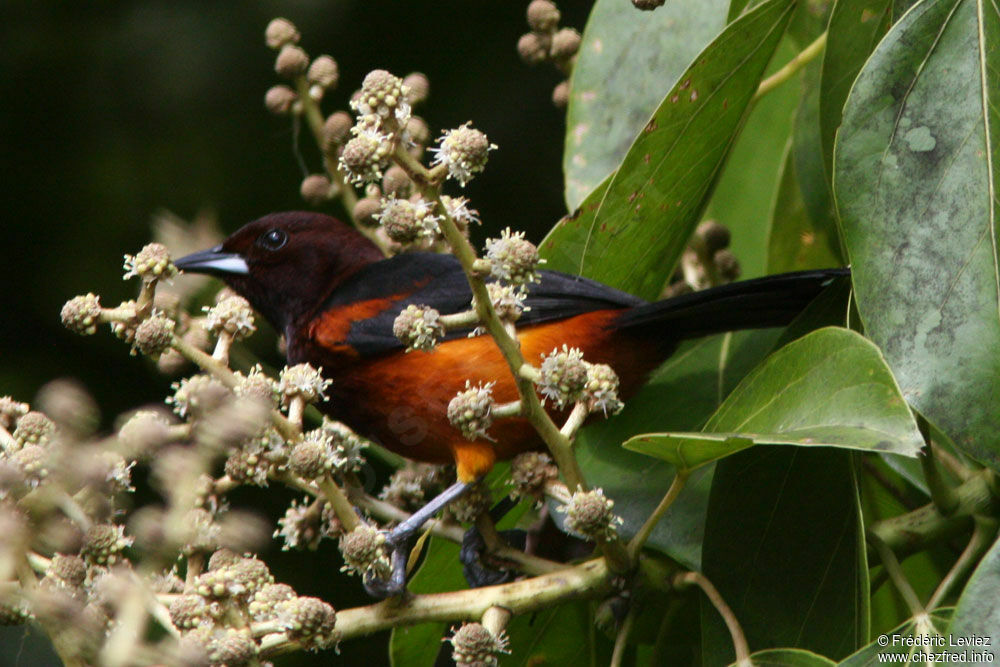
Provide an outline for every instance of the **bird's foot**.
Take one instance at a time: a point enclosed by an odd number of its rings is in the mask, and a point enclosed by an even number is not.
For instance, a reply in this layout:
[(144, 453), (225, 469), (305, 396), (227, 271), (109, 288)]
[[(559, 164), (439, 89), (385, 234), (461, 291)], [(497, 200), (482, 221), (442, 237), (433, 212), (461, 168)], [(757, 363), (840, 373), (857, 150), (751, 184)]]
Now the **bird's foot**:
[(372, 598), (384, 599), (401, 595), (406, 592), (406, 567), (409, 556), (409, 547), (411, 534), (405, 539), (393, 539), (392, 534), (387, 537), (387, 543), (390, 553), (391, 570), (388, 578), (380, 578), (368, 575), (364, 577), (363, 583), (366, 591)]
[[(515, 569), (509, 568), (508, 564), (494, 557), (490, 554), (485, 541), (477, 527), (471, 527), (464, 535), (459, 557), (463, 565), (463, 573), (471, 589), (510, 582), (518, 573)], [(506, 530), (497, 533), (514, 548), (523, 549), (526, 533), (521, 530)]]

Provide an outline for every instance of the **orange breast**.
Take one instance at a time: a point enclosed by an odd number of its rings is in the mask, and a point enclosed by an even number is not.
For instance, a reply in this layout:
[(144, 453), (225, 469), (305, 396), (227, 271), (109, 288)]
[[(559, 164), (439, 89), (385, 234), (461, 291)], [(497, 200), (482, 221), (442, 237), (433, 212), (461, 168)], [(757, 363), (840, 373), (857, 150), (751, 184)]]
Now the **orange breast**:
[[(376, 359), (361, 359), (343, 365), (332, 374), (331, 400), (321, 406), (338, 418), (401, 455), (418, 460), (439, 463), (456, 461), (461, 478), (470, 479), (487, 472), (496, 458), (505, 459), (542, 445), (530, 425), (523, 418), (498, 419), (488, 433), (495, 440), (468, 442), (447, 419), (447, 404), (470, 380), (473, 384), (495, 382), (493, 391), (496, 402), (508, 402), (517, 399), (516, 386), (505, 361), (491, 336), (453, 339), (428, 352), (393, 353)], [(628, 395), (659, 362), (653, 346), (632, 340), (617, 340), (616, 330), (608, 326), (620, 311), (604, 309), (564, 320), (525, 327), (518, 332), (525, 360), (537, 365), (541, 356), (564, 344), (581, 349), (587, 361), (611, 364), (622, 380), (622, 395)], [(552, 413), (557, 420), (564, 415)]]

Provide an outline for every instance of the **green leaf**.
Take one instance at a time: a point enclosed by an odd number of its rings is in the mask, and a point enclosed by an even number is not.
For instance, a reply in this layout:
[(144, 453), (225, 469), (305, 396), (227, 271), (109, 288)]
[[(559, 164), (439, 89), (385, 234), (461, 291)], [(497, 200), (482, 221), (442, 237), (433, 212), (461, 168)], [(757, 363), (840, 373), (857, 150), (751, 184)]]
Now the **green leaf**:
[(550, 608), (531, 614), (515, 616), (506, 628), (510, 639), (510, 655), (500, 659), (503, 665), (530, 667), (549, 665), (575, 665), (579, 666), (607, 664), (611, 658), (607, 641), (600, 637), (595, 628), (590, 604), (586, 602), (576, 602)]
[[(615, 501), (615, 510), (625, 521), (621, 533), (626, 536), (633, 535), (660, 501), (673, 479), (674, 467), (621, 448), (618, 444), (635, 433), (658, 429), (692, 429), (700, 427), (733, 388), (770, 350), (780, 332), (773, 330), (733, 333), (687, 342), (656, 372), (650, 382), (626, 403), (625, 411), (613, 418), (586, 426), (577, 437), (575, 448), (579, 462), (589, 482)], [(705, 512), (712, 474), (710, 465), (692, 475), (668, 514), (658, 523), (647, 544), (691, 568), (699, 568)]]
[(811, 333), (779, 350), (745, 378), (708, 421), (702, 432), (643, 434), (624, 443), (627, 448), (666, 460), (683, 469), (692, 469), (760, 443), (808, 446), (829, 446), (878, 451), (916, 456), (923, 443), (915, 422), (877, 348), (858, 334), (845, 329), (830, 327)]
[(837, 131), (841, 123), (842, 111), (852, 85), (865, 62), (891, 23), (891, 0), (837, 0), (831, 14), (828, 26), (828, 38), (823, 57), (820, 94), (819, 121), (824, 168), (828, 178), (832, 178), (834, 143)]
[(744, 113), (764, 70), (780, 40), (793, 8), (792, 0), (769, 0), (733, 22), (700, 54), (669, 93), (635, 141), (605, 190), (599, 186), (572, 215), (557, 223), (540, 248), (549, 263), (548, 268), (581, 274), (649, 299), (658, 295), (698, 220), (710, 188), (741, 125)]
[[(901, 644), (906, 638), (937, 637), (947, 640), (942, 636), (952, 614), (952, 608), (938, 608), (919, 620), (910, 619), (881, 636), (886, 638), (886, 646), (882, 645), (877, 639), (859, 650), (841, 662), (839, 667), (866, 667), (888, 663), (888, 656), (912, 656), (915, 652), (941, 650), (927, 647), (909, 647)], [(926, 661), (914, 661), (902, 660), (891, 664), (907, 665), (915, 667), (925, 665)]]
[[(998, 539), (983, 558), (970, 578), (956, 606), (954, 615), (949, 628), (950, 635), (954, 638), (991, 638), (990, 647), (985, 649), (992, 658), (980, 660), (980, 662), (996, 662), (1000, 655), (1000, 539)], [(969, 647), (978, 652), (982, 652), (985, 647)]]
[(756, 652), (751, 655), (752, 662), (755, 667), (835, 667), (837, 663), (825, 657), (806, 650), (782, 648), (783, 649), (770, 649)]
[[(758, 100), (754, 105), (725, 163), (702, 217), (716, 220), (729, 228), (732, 238), (729, 248), (739, 259), (742, 277), (756, 277), (766, 273), (768, 228), (773, 197), (781, 175), (786, 140), (791, 134), (801, 88), (798, 78), (793, 78)], [(797, 51), (793, 41), (786, 34), (775, 53), (766, 73), (770, 74), (793, 58)]]
[[(868, 581), (863, 556), (864, 547), (852, 453), (840, 450), (811, 448), (756, 447), (717, 462), (705, 528), (703, 570), (739, 619), (751, 648), (803, 648), (835, 659), (852, 652), (867, 639), (867, 611)], [(721, 616), (709, 602), (702, 600), (702, 665), (727, 664), (734, 659), (732, 641)]]
[(853, 87), (845, 109), (835, 155), (835, 192), (854, 275), (858, 307), (868, 336), (881, 347), (908, 401), (954, 440), (957, 446), (994, 469), (1000, 469), (1000, 345), (1000, 259), (998, 255), (996, 142), (1000, 135), (997, 93), (1000, 64), (1000, 19), (995, 6), (972, 0), (921, 0), (894, 25), (868, 61)]
[(668, 89), (675, 83), (693, 59), (724, 28), (727, 0), (704, 0), (698, 3), (672, 2), (651, 13), (640, 13), (630, 3), (617, 0), (598, 0), (591, 11), (573, 70), (571, 92), (566, 119), (567, 132), (563, 162), (568, 210), (574, 210), (600, 182), (617, 168), (638, 133), (647, 123)]

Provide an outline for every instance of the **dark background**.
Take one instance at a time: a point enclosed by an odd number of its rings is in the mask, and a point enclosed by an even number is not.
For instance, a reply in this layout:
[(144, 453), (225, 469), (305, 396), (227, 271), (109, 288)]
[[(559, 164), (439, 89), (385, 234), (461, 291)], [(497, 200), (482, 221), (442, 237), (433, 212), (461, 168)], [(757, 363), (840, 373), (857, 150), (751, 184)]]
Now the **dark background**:
[[(31, 402), (40, 385), (56, 377), (78, 378), (100, 403), (106, 428), (118, 413), (144, 403), (163, 401), (170, 383), (102, 328), (94, 337), (79, 337), (61, 328), (58, 311), (69, 297), (92, 291), (109, 307), (135, 295), (136, 284), (121, 282), (122, 253), (134, 253), (150, 240), (150, 216), (165, 208), (188, 220), (204, 209), (214, 210), (224, 233), (268, 212), (306, 207), (297, 194), (302, 175), (294, 155), (290, 120), (269, 115), (263, 107), (264, 91), (280, 81), (272, 70), (275, 53), (264, 46), (263, 32), (268, 20), (281, 15), (295, 22), (303, 36), (301, 44), (311, 56), (329, 53), (340, 65), (340, 85), (323, 100), (326, 113), (343, 107), (368, 70), (383, 67), (399, 75), (422, 70), (431, 81), (431, 98), (417, 110), (435, 134), (471, 119), (498, 146), (486, 170), (464, 192), (480, 212), (484, 225), (473, 233), (478, 241), (508, 225), (525, 230), (536, 242), (564, 212), (561, 181), (562, 113), (550, 104), (551, 89), (562, 77), (550, 66), (528, 68), (516, 57), (515, 42), (526, 31), (525, 2), (298, 1), (245, 3), (165, 0), (75, 3), (38, 0), (0, 3), (0, 146), (3, 237), (0, 249), (0, 394)], [(318, 594), (343, 606), (360, 603), (358, 580), (331, 576), (340, 562), (329, 548), (317, 554), (280, 554), (275, 547), (265, 557), (301, 594)], [(383, 642), (346, 642), (340, 659), (329, 653), (302, 658), (314, 664), (384, 662)], [(21, 665), (38, 664), (25, 647), (12, 647), (9, 634), (0, 638), (0, 665), (16, 658)], [(582, 29), (590, 3), (563, 3), (563, 24)], [(313, 172), (320, 168), (308, 133), (302, 133), (303, 152)], [(273, 487), (266, 501), (277, 514), (291, 496)]]

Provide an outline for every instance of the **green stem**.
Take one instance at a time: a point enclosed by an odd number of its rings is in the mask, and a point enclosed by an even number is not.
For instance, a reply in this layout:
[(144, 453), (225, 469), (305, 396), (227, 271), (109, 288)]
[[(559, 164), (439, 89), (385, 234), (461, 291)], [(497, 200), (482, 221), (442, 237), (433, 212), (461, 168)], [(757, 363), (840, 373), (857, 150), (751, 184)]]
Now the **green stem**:
[(628, 548), (629, 557), (634, 563), (642, 547), (663, 515), (676, 499), (685, 485), (691, 472), (678, 470), (670, 486), (658, 505), (629, 543)]
[(722, 617), (730, 633), (734, 646), (737, 667), (752, 667), (749, 648), (745, 635), (739, 623), (731, 609), (711, 582), (702, 573), (693, 571), (679, 574), (674, 578), (675, 585), (682, 587), (690, 585), (697, 585), (703, 592)]
[(346, 532), (350, 532), (359, 526), (361, 522), (356, 513), (353, 507), (341, 488), (328, 476), (324, 476), (316, 482), (322, 492), (325, 499), (330, 505), (338, 519), (343, 526)]
[(869, 533), (868, 538), (869, 542), (877, 551), (884, 569), (901, 595), (912, 616), (917, 616), (926, 612), (917, 595), (903, 572), (900, 564), (892, 550), (877, 536)]
[(637, 614), (637, 606), (633, 602), (617, 634), (610, 662), (610, 667), (621, 667), (625, 652), (628, 645), (628, 640), (635, 622)]
[(956, 583), (962, 580), (990, 547), (997, 533), (997, 520), (980, 517), (974, 517), (976, 524), (971, 539), (953, 566), (938, 585), (927, 605), (927, 609), (932, 610), (939, 606)]
[(930, 495), (933, 502), (943, 515), (951, 515), (957, 507), (959, 501), (955, 492), (945, 481), (941, 473), (940, 467), (934, 453), (930, 431), (930, 426), (926, 419), (920, 413), (914, 412), (919, 431), (923, 437), (925, 446), (919, 457)]
[(806, 47), (784, 66), (776, 72), (761, 82), (750, 104), (752, 104), (777, 87), (788, 80), (796, 73), (820, 54), (826, 45), (828, 33), (824, 31), (819, 37)]

